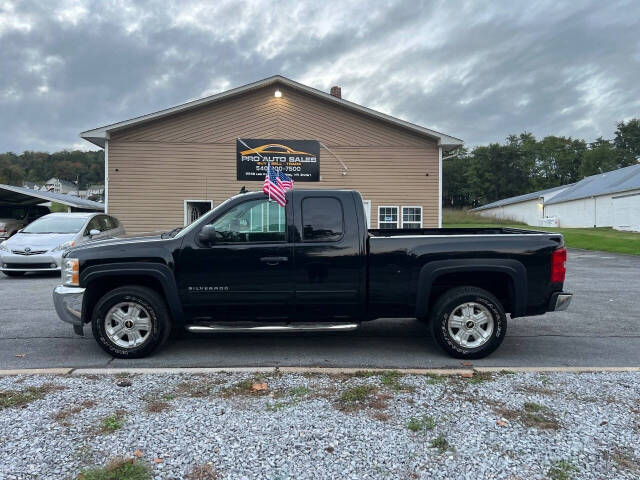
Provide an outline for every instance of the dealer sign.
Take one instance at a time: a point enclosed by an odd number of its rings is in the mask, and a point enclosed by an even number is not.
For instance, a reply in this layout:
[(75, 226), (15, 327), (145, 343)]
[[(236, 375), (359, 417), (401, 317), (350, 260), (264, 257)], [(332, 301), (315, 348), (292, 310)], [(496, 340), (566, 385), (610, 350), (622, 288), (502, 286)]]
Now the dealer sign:
[(237, 139), (237, 180), (247, 180), (264, 181), (268, 162), (277, 170), (282, 170), (295, 181), (319, 182), (319, 142), (312, 140), (247, 139)]

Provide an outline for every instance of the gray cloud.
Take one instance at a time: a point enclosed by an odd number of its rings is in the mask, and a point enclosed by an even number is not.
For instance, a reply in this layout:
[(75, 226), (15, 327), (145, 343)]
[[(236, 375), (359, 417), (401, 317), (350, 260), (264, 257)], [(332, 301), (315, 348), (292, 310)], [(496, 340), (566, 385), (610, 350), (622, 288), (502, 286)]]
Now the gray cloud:
[(593, 140), (598, 136), (611, 137), (617, 121), (640, 115), (640, 5), (636, 2), (561, 2), (387, 1), (352, 2), (184, 1), (71, 1), (54, 3), (5, 0), (0, 7), (0, 151), (45, 150), (92, 146), (78, 138), (79, 131), (118, 121), (277, 74), (326, 90), (333, 84), (342, 85), (344, 98), (464, 139), (470, 145), (502, 140), (509, 134), (528, 130), (537, 135), (560, 134)]

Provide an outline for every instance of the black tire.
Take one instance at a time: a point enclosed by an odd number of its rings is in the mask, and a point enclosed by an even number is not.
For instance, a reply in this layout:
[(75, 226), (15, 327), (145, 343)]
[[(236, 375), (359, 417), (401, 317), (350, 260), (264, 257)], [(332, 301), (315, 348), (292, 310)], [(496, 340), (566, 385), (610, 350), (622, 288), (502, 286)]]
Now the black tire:
[[(504, 339), (507, 328), (507, 319), (503, 307), (496, 297), (489, 292), (480, 288), (468, 286), (457, 287), (447, 291), (440, 296), (433, 307), (431, 318), (431, 327), (432, 333), (438, 344), (450, 355), (455, 358), (468, 359), (477, 359), (486, 357), (498, 348)], [(454, 339), (449, 330), (448, 325), (449, 319), (453, 312), (466, 302), (473, 302), (482, 306), (489, 312), (493, 321), (493, 330), (486, 342), (475, 348), (467, 348)], [(458, 331), (453, 331), (456, 336)]]
[[(171, 330), (170, 317), (165, 302), (155, 291), (141, 286), (131, 285), (121, 287), (107, 292), (98, 302), (93, 312), (91, 323), (94, 337), (102, 349), (112, 356), (119, 358), (141, 358), (149, 355), (167, 341)], [(109, 339), (105, 331), (105, 317), (111, 308), (122, 302), (128, 302), (140, 305), (147, 311), (151, 325), (151, 329), (148, 336), (144, 342), (136, 347), (126, 348), (121, 347)]]
[(27, 272), (19, 271), (4, 271), (3, 274), (9, 277), (18, 277), (22, 276)]

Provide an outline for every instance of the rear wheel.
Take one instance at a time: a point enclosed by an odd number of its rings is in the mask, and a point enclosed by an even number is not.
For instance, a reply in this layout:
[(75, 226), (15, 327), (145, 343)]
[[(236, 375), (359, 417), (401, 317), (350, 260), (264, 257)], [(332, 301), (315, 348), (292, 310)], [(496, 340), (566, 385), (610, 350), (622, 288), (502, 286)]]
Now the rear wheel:
[(113, 290), (105, 294), (99, 301), (94, 310), (92, 318), (92, 332), (97, 342), (107, 353), (118, 358), (140, 358), (149, 355), (166, 341), (170, 332), (170, 324), (168, 311), (162, 298), (154, 291), (148, 288), (139, 286), (125, 286)]
[(432, 311), (431, 326), (434, 337), (441, 347), (454, 357), (459, 358), (476, 359), (485, 357), (497, 349), (502, 342), (506, 333), (507, 323), (506, 315), (502, 306), (495, 296), (483, 289), (468, 286), (454, 288), (446, 292), (437, 300)]
[(6, 276), (11, 277), (17, 277), (22, 276), (27, 272), (19, 271), (5, 271), (3, 272)]

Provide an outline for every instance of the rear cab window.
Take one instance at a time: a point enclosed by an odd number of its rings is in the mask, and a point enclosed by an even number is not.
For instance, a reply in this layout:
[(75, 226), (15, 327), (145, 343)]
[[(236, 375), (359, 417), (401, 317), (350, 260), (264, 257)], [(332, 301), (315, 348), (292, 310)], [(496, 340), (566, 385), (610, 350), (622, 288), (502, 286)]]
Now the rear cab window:
[(342, 239), (344, 234), (344, 217), (342, 203), (336, 197), (308, 197), (303, 199), (301, 212), (303, 229), (302, 234), (302, 242), (325, 242), (338, 241)]

